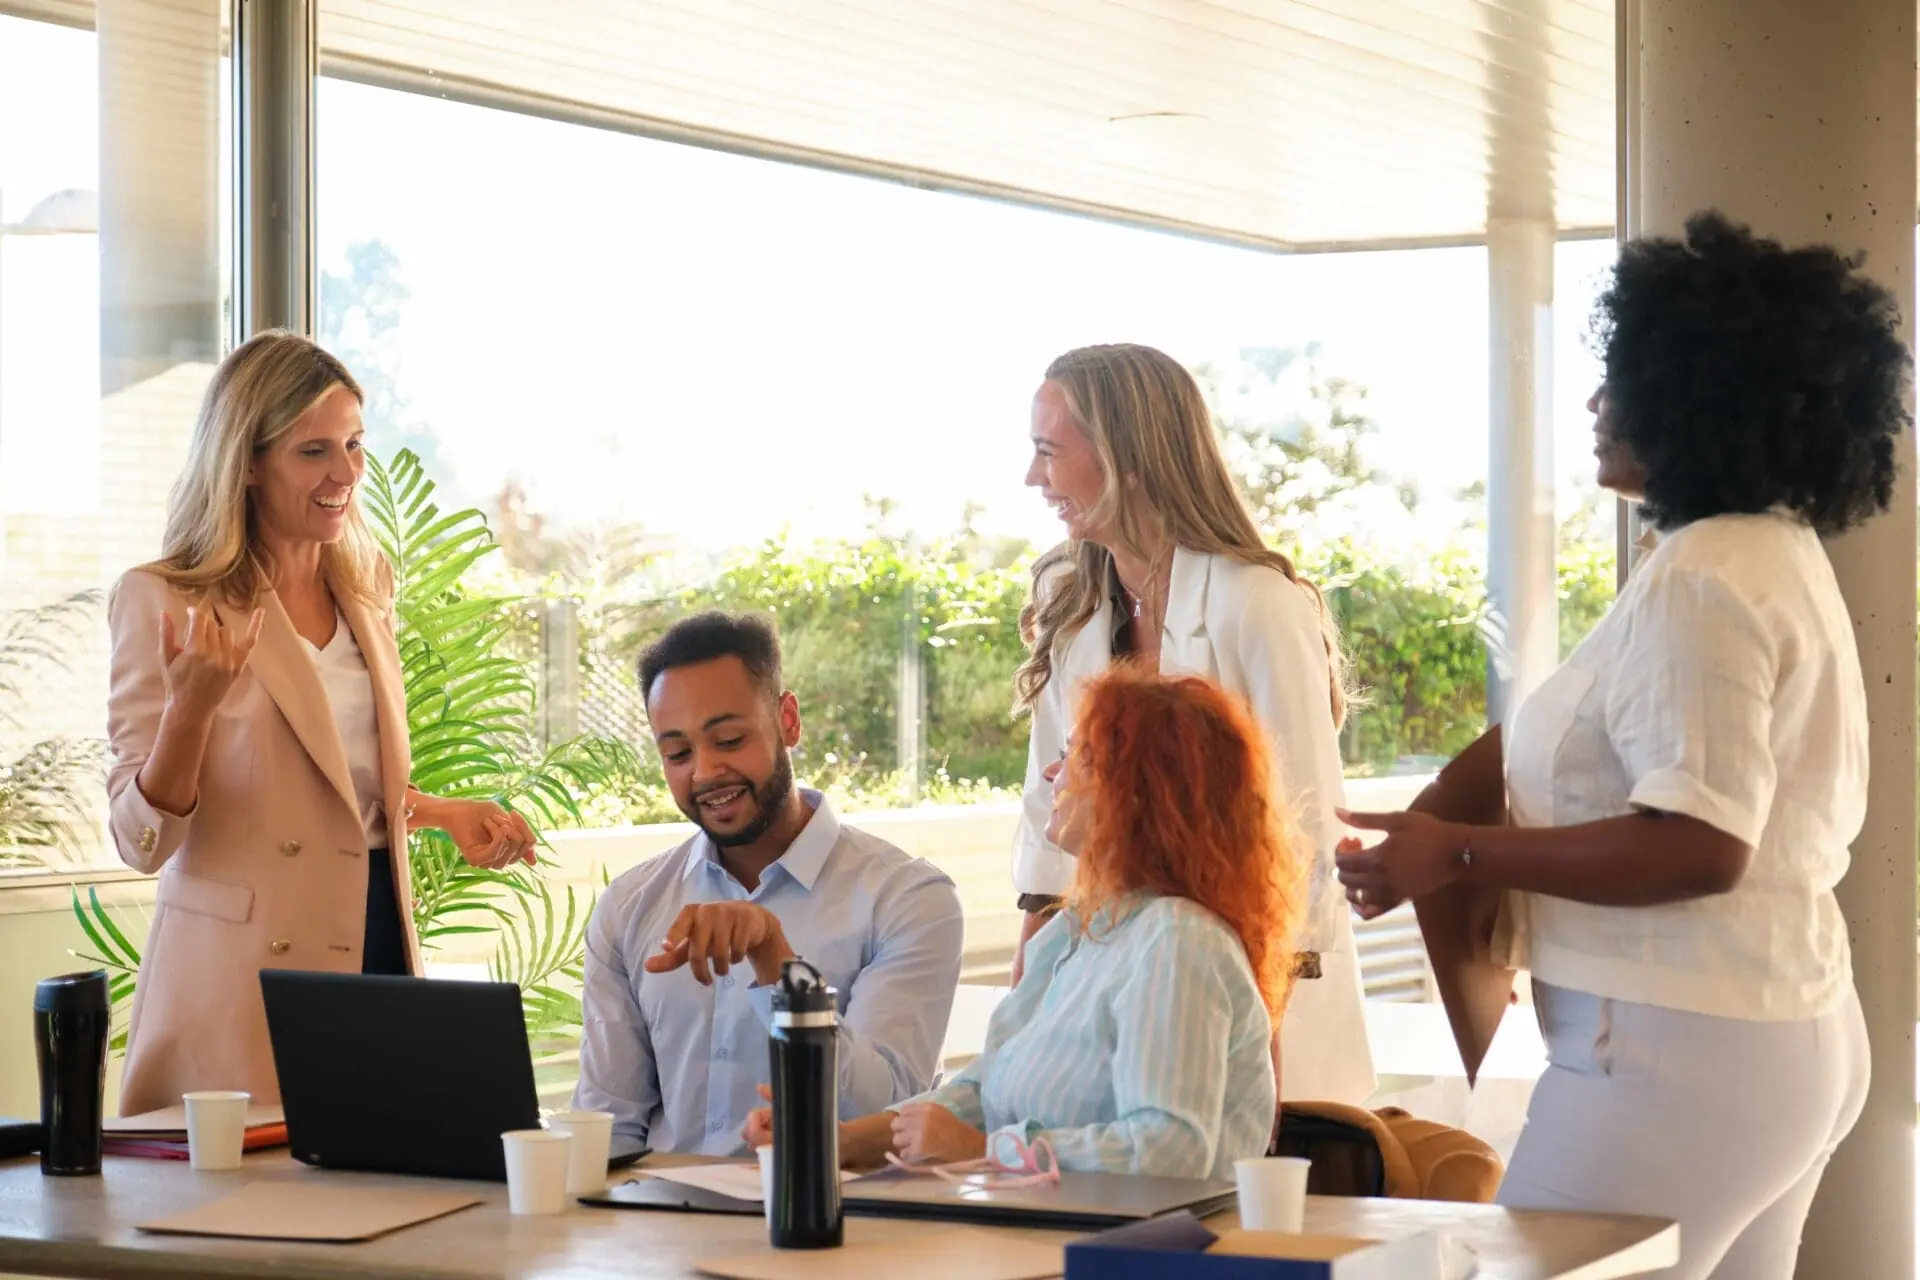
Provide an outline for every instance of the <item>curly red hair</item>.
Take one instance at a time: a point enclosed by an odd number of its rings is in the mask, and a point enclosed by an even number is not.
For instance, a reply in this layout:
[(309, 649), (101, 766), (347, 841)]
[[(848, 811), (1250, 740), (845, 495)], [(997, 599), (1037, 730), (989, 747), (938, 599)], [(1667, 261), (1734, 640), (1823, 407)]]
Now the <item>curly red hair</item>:
[(1270, 1013), (1279, 1016), (1290, 980), (1292, 941), (1301, 918), (1309, 859), (1294, 830), (1290, 815), (1276, 799), (1269, 746), (1247, 707), (1216, 684), (1194, 676), (1166, 677), (1121, 662), (1086, 684), (1069, 749), (1067, 787), (1083, 802), (1087, 816), (1068, 904), (1083, 921), (1139, 892), (1187, 898), (1219, 916), (1239, 937)]

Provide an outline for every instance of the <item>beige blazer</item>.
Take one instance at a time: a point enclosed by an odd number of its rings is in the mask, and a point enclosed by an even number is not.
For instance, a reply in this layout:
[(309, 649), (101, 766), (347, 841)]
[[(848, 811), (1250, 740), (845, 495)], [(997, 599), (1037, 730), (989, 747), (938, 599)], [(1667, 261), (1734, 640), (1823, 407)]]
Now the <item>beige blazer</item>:
[[(356, 972), (362, 967), (369, 858), (348, 764), (316, 665), (274, 592), (264, 595), (262, 633), (247, 664), (216, 711), (201, 770), (197, 806), (184, 817), (163, 813), (146, 800), (135, 780), (154, 744), (166, 695), (159, 634), (163, 611), (183, 637), (189, 598), (149, 571), (124, 574), (110, 596), (110, 829), (120, 857), (135, 870), (158, 874), (157, 903), (134, 998), (120, 1103), (124, 1115), (174, 1104), (188, 1090), (240, 1089), (267, 1103), (280, 1098), (258, 976), (263, 967)], [(406, 848), (406, 794), (410, 761), (403, 683), (391, 616), (351, 602), (342, 594), (341, 610), (365, 657), (375, 693), (393, 870), (412, 973), (421, 972)], [(215, 605), (224, 626), (244, 632), (249, 611)]]

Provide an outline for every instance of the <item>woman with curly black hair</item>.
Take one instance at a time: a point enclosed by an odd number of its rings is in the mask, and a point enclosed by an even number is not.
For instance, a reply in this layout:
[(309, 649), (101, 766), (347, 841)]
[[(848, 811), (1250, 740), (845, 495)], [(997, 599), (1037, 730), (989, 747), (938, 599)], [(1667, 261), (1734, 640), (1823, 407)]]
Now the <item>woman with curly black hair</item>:
[[(1830, 247), (1787, 249), (1709, 213), (1689, 221), (1686, 240), (1646, 239), (1625, 246), (1598, 311), (1606, 380), (1592, 400), (1600, 484), (1641, 503), (1660, 540), (1584, 644), (1515, 712), (1504, 753), (1498, 727), (1453, 761), (1406, 814), (1346, 816), (1352, 825), (1388, 833), (1373, 849), (1343, 842), (1340, 877), (1363, 917), (1418, 899), (1426, 928), (1477, 914), (1461, 902), (1497, 900), (1492, 959), (1529, 972), (1550, 1057), (1499, 1199), (1509, 1206), (1643, 1212), (1681, 1221), (1681, 1277), (1791, 1277), (1808, 1208), (1830, 1155), (1861, 1115), (1870, 1067), (1865, 1028), (1854, 989), (1846, 923), (1833, 896), (1867, 809), (1867, 706), (1851, 620), (1820, 540), (1883, 511), (1891, 498), (1910, 365), (1893, 297)], [(1429, 936), (1436, 955), (1460, 939)]]

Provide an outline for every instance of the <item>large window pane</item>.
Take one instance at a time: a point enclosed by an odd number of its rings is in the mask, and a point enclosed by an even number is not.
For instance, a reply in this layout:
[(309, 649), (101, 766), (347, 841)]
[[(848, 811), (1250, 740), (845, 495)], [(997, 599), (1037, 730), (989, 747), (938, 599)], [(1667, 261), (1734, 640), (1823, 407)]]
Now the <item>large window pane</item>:
[[(25, 1009), (39, 977), (129, 959), (145, 944), (152, 885), (103, 883), (74, 891), (91, 913), (90, 893), (125, 944), (96, 945), (76, 921), (65, 885), (46, 875), (119, 868), (102, 825), (106, 673), (105, 591), (121, 572), (158, 556), (169, 488), (181, 465), (201, 393), (220, 355), (223, 334), (224, 266), (222, 7), (218, 0), (101, 0), (90, 31), (0, 15), (0, 1008)], [(31, 1036), (0, 1036), (0, 1114), (28, 1115), (36, 1104)]]
[(221, 7), (215, 0), (108, 0), (97, 7), (95, 32), (0, 16), (0, 629), (0, 870), (27, 871), (114, 860), (101, 841), (99, 778), (104, 717), (104, 590), (122, 570), (158, 555), (168, 487), (179, 467), (200, 393), (219, 353), (222, 332)]
[[(1050, 356), (1085, 341), (1155, 342), (1191, 364), (1212, 391), (1235, 459), (1273, 537), (1335, 592), (1372, 703), (1355, 714), (1346, 743), (1356, 773), (1419, 768), (1469, 741), (1484, 717), (1484, 658), (1472, 620), (1482, 603), (1486, 440), (1486, 252), (1479, 248), (1285, 258), (700, 150), (329, 80), (322, 91), (321, 223), (325, 333), (371, 385), (376, 449), (414, 448), (446, 495), (494, 515), (515, 589), (575, 596), (590, 622), (583, 724), (630, 731), (639, 724), (623, 679), (637, 642), (674, 609), (712, 600), (779, 609), (810, 724), (804, 768), (882, 805), (911, 797), (900, 749), (920, 743), (920, 778), (1015, 786), (1023, 759), (1019, 729), (1005, 715), (1024, 559), (1060, 536), (1051, 516), (1024, 486), (1027, 402)], [(626, 817), (668, 817), (656, 794), (636, 793)], [(1413, 636), (1414, 650), (1369, 643), (1375, 629)], [(902, 637), (920, 654), (902, 669)]]

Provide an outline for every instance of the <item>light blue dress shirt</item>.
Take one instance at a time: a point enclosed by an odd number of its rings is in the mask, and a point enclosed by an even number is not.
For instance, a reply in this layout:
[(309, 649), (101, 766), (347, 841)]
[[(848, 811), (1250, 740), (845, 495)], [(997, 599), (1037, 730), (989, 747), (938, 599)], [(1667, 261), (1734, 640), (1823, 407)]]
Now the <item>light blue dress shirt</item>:
[(1067, 911), (1055, 916), (1028, 944), (1025, 977), (991, 1016), (984, 1053), (953, 1079), (917, 1100), (937, 1103), (990, 1136), (989, 1151), (1006, 1157), (1012, 1144), (992, 1137), (1005, 1130), (1028, 1142), (1044, 1135), (1063, 1169), (1232, 1180), (1234, 1161), (1265, 1154), (1275, 1113), (1270, 1020), (1239, 937), (1217, 916), (1185, 898), (1142, 896), (1120, 913), (1117, 925), (1104, 915), (1083, 933)]
[(705, 833), (619, 877), (602, 895), (587, 925), (580, 1074), (573, 1105), (614, 1114), (615, 1148), (716, 1155), (745, 1154), (742, 1130), (749, 1112), (762, 1104), (755, 1087), (770, 1081), (771, 987), (757, 987), (749, 964), (703, 988), (687, 967), (662, 975), (643, 971), (684, 905), (749, 900), (776, 915), (794, 951), (819, 969), (839, 995), (839, 1110), (843, 1121), (874, 1113), (926, 1089), (935, 1077), (959, 973), (964, 925), (953, 882), (936, 868), (871, 835), (844, 826), (819, 792), (801, 791), (815, 813), (751, 894), (727, 872)]

